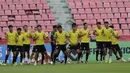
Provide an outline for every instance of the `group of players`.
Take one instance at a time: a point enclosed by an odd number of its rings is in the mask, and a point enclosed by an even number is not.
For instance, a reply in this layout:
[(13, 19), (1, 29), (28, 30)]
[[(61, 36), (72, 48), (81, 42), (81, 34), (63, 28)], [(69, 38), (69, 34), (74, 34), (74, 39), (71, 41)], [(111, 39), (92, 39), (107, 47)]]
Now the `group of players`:
[[(67, 59), (69, 56), (72, 50), (75, 50), (78, 55), (77, 60), (79, 64), (80, 62), (80, 58), (84, 57), (83, 56), (82, 51), (86, 51), (86, 59), (84, 63), (87, 63), (90, 53), (89, 40), (91, 36), (90, 30), (88, 27), (87, 23), (83, 23), (83, 27), (82, 29), (78, 29), (78, 27), (75, 22), (72, 25), (72, 28), (69, 33), (68, 33), (63, 30), (61, 25), (55, 25), (53, 26), (53, 30), (50, 37), (43, 31), (42, 32), (42, 27), (41, 25), (37, 25), (34, 30), (34, 32), (32, 32), (28, 30), (28, 26), (26, 25), (23, 26), (23, 31), (22, 28), (17, 28), (17, 31), (13, 31), (13, 26), (11, 25), (8, 26), (9, 30), (6, 34), (5, 37), (6, 38), (8, 42), (7, 48), (7, 53), (5, 57), (5, 61), (0, 65), (6, 65), (7, 61), (11, 51), (13, 52), (13, 58), (12, 63), (15, 67), (17, 65), (16, 61), (19, 54), (20, 54), (20, 64), (22, 65), (25, 58), (25, 53), (27, 54), (28, 62), (29, 64), (33, 58), (33, 56), (35, 56), (35, 60), (34, 65), (37, 65), (38, 63), (38, 58), (40, 53), (42, 57), (41, 60), (41, 64), (44, 64), (44, 58), (45, 56), (48, 57), (46, 49), (44, 45), (44, 40), (47, 39), (48, 39), (51, 44), (52, 48), (52, 51), (50, 61), (51, 64), (55, 64), (56, 63), (56, 59), (61, 51), (63, 51), (64, 55), (64, 61), (65, 65), (67, 63)], [(123, 59), (123, 57), (122, 52), (118, 44), (118, 40), (119, 36), (118, 31), (114, 30), (114, 26), (110, 25), (108, 22), (104, 22), (104, 26), (102, 28), (101, 23), (102, 22), (98, 22), (96, 23), (97, 27), (94, 29), (93, 34), (95, 35), (96, 39), (96, 46), (97, 44), (96, 53), (96, 61), (98, 62), (102, 62), (103, 60), (107, 63), (111, 63), (112, 61), (111, 57), (113, 52), (117, 59), (117, 60), (121, 60), (125, 62), (127, 61)], [(33, 48), (31, 56), (30, 54), (30, 39), (33, 39), (34, 43), (34, 47)], [(109, 57), (107, 57), (107, 51), (109, 51)], [(98, 58), (100, 54), (100, 61)], [(119, 53), (119, 57), (118, 55), (117, 53)], [(70, 47), (67, 47), (68, 46)]]

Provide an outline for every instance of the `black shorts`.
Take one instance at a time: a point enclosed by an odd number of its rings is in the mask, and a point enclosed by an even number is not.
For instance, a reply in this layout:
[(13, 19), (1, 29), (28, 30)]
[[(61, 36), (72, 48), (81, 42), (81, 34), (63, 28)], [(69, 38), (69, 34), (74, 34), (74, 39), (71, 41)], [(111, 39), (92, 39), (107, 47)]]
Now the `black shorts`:
[(90, 50), (89, 45), (89, 43), (81, 43), (81, 50)]
[(36, 52), (36, 46), (33, 46), (33, 48), (32, 52)]
[(46, 51), (45, 46), (43, 45), (36, 45), (35, 50), (37, 52), (38, 52), (42, 53)]
[(29, 52), (30, 50), (30, 44), (24, 44), (23, 46), (24, 52)]
[(23, 46), (16, 46), (16, 51), (20, 52), (24, 52)]
[(115, 49), (116, 51), (121, 50), (118, 44), (114, 44), (113, 46), (112, 44), (112, 49)]
[(104, 49), (103, 46), (103, 42), (97, 41), (96, 43), (97, 49)]
[(112, 47), (112, 43), (110, 42), (103, 42), (103, 43), (104, 48), (108, 49), (106, 48), (111, 49)]
[(52, 51), (53, 53), (56, 47), (56, 44), (55, 44), (51, 42)]
[(12, 52), (16, 51), (16, 46), (14, 45), (7, 45), (7, 51), (12, 51)]
[(76, 44), (78, 45), (70, 45), (70, 50), (74, 49), (75, 50), (80, 49), (80, 44)]
[(66, 45), (57, 45), (57, 47), (55, 47), (59, 50), (62, 50), (64, 53), (66, 50)]

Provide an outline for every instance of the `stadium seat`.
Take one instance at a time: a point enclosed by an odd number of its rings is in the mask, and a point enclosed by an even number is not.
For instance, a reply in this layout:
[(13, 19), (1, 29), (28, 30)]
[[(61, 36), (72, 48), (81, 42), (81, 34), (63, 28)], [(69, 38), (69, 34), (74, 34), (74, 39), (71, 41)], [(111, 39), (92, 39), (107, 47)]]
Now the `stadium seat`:
[(25, 15), (25, 11), (23, 10), (19, 10), (19, 15)]
[(117, 19), (112, 19), (112, 23), (115, 24), (119, 23), (118, 22)]
[(74, 14), (74, 19), (80, 19), (80, 15), (78, 14)]
[(110, 8), (105, 8), (105, 12), (108, 13), (112, 13), (112, 9)]
[(13, 4), (20, 4), (19, 0), (13, 0)]
[(17, 4), (16, 7), (17, 10), (22, 10), (22, 5), (21, 4)]
[(90, 21), (93, 27), (96, 23), (96, 19), (94, 19), (90, 20)]
[(12, 0), (6, 0), (7, 5), (8, 4), (12, 4)]
[(43, 5), (41, 4), (36, 4), (37, 7), (35, 8), (39, 9), (43, 9)]
[(96, 19), (100, 19), (101, 18), (100, 14), (94, 14), (94, 18)]
[(127, 13), (121, 13), (121, 18), (127, 18), (128, 14), (127, 16)]
[(0, 15), (4, 15), (4, 10), (0, 10)]
[(35, 15), (35, 20), (42, 20), (42, 16), (40, 15)]
[(126, 8), (126, 12), (130, 12), (130, 8)]
[(26, 0), (27, 2), (27, 4), (33, 4), (33, 0)]
[(119, 8), (119, 12), (122, 13), (126, 12), (125, 8)]
[(30, 9), (28, 4), (23, 4), (22, 7), (23, 5), (22, 9), (27, 10), (29, 10)]
[(118, 13), (118, 11), (119, 13), (118, 8), (112, 8), (113, 13)]
[(97, 19), (97, 22), (101, 22), (103, 24), (104, 23), (103, 19)]
[(34, 0), (32, 1), (36, 4), (40, 4), (41, 0)]
[(123, 34), (126, 35), (130, 35), (130, 34), (129, 30), (123, 30)]
[(90, 8), (89, 3), (83, 3), (83, 8)]
[(15, 21), (14, 26), (23, 26), (21, 22), (22, 21)]
[(114, 17), (113, 13), (109, 13), (107, 14), (108, 18), (114, 18)]
[(11, 15), (11, 10), (5, 10), (5, 15)]
[(15, 20), (22, 20), (21, 16), (15, 16)]
[(125, 8), (130, 7), (130, 2), (124, 2), (124, 7), (127, 7)]
[(36, 26), (37, 25), (36, 21), (30, 21), (29, 24), (29, 26)]
[(120, 18), (120, 13), (114, 13), (114, 18)]
[(71, 14), (75, 14), (78, 13), (77, 9), (71, 9)]
[(126, 24), (122, 24), (121, 27), (121, 29), (128, 29), (128, 25)]
[(44, 25), (44, 22), (42, 21), (38, 21), (38, 24), (43, 25)]
[(91, 2), (90, 4), (90, 8), (96, 8), (96, 4)]
[(8, 21), (7, 24), (10, 25), (14, 25), (14, 21)]
[(100, 2), (97, 3), (97, 8), (102, 8), (103, 6), (104, 5)]
[(93, 8), (92, 11), (92, 13), (99, 13), (98, 8)]
[(16, 9), (15, 5), (10, 4), (9, 7), (10, 10), (15, 10)]
[(44, 6), (44, 9), (49, 9), (49, 5), (48, 4), (44, 4), (43, 8)]
[(119, 29), (120, 29), (120, 28), (118, 24), (114, 24), (114, 29), (117, 29), (115, 30)]
[(22, 15), (22, 20), (28, 20), (28, 16), (26, 15)]
[(117, 2), (117, 7), (120, 7), (118, 8), (123, 7), (124, 7), (124, 6), (123, 2)]
[(125, 23), (126, 23), (126, 20), (124, 19), (119, 19), (119, 23), (122, 23), (120, 24)]
[(0, 20), (4, 21), (8, 21), (8, 17), (6, 16), (2, 16), (2, 19)]
[(99, 13), (105, 13), (105, 9), (103, 8), (99, 8)]
[(101, 14), (101, 18), (108, 18), (107, 15), (108, 14)]
[(22, 25), (29, 25), (29, 22), (27, 21), (22, 21)]
[(94, 19), (93, 14), (87, 14), (87, 18), (89, 19), (93, 19), (93, 17)]
[(4, 27), (3, 30), (3, 32), (8, 32), (8, 28), (6, 27)]
[(84, 9), (78, 9), (78, 13), (83, 14), (81, 13), (85, 13)]
[(10, 14), (14, 15), (18, 15), (18, 10), (14, 10), (10, 11), (13, 13)]
[(5, 22), (0, 22), (0, 26), (3, 26), (1, 27), (6, 26), (7, 26), (7, 23)]
[(126, 22), (127, 20), (127, 24), (128, 22), (130, 25), (130, 18), (127, 18)]
[(30, 9), (34, 10), (37, 9), (36, 6), (36, 4), (29, 4)]
[(51, 14), (49, 14), (49, 20), (54, 20), (55, 19), (53, 15)]
[(34, 15), (28, 15), (28, 20), (35, 20)]
[(116, 31), (120, 32), (119, 33), (119, 35), (123, 35), (123, 31), (120, 29)]
[(77, 8), (82, 8), (82, 6), (81, 2), (75, 2), (76, 8), (79, 9)]
[(4, 4), (6, 5), (2, 5), (2, 9), (4, 10), (8, 10), (9, 9), (8, 5)]
[(92, 13), (91, 9), (85, 9), (85, 13)]
[(106, 1), (104, 4), (105, 9), (106, 7), (110, 7), (109, 1), (108, 4)]
[(27, 4), (27, 1), (25, 0), (20, 0), (20, 4)]
[(81, 25), (82, 25), (83, 21), (82, 23), (82, 20), (76, 20), (76, 24)]
[(48, 15), (44, 14), (42, 16), (43, 21), (44, 20), (48, 20)]
[(46, 0), (41, 0), (41, 3), (46, 4), (47, 3)]
[(107, 19), (104, 20), (104, 23), (106, 21), (110, 23), (112, 23), (112, 21), (111, 20), (107, 18)]

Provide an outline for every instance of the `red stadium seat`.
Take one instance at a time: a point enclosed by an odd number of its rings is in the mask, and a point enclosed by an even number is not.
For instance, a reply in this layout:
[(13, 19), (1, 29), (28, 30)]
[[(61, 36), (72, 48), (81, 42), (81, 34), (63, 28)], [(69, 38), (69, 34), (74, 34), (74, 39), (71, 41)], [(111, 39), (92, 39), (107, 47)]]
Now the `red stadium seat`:
[(6, 0), (7, 5), (8, 4), (12, 4), (12, 0)]
[(16, 4), (20, 4), (19, 0), (13, 0), (13, 3)]
[(114, 17), (113, 13), (109, 13), (108, 15), (107, 13), (108, 18), (114, 18)]
[(28, 15), (28, 19), (31, 20), (35, 20), (34, 15)]
[(130, 12), (130, 8), (126, 8), (126, 12)]
[(105, 9), (106, 7), (110, 7), (109, 1), (107, 4), (107, 2), (105, 3), (104, 4)]
[(2, 16), (2, 21), (8, 21), (8, 17), (6, 16)]
[(128, 19), (130, 17), (130, 13), (128, 13)]
[(44, 20), (48, 20), (48, 15), (44, 14), (42, 16), (43, 21)]
[(10, 10), (15, 10), (15, 8), (16, 10), (15, 5), (10, 4), (9, 7)]
[(13, 26), (23, 26), (21, 22), (22, 21), (15, 21), (15, 25)]
[(124, 19), (119, 19), (119, 23), (122, 23), (120, 24), (125, 23), (126, 23), (126, 20)]
[(44, 6), (44, 9), (49, 9), (49, 5), (48, 4), (44, 4), (43, 8)]
[(124, 2), (124, 6), (126, 7), (130, 7), (130, 2)]
[(5, 10), (5, 15), (11, 15), (11, 10)]
[(99, 13), (99, 12), (97, 8), (93, 8), (95, 9), (92, 9), (92, 13)]
[(97, 19), (97, 22), (101, 22), (103, 24), (104, 23), (103, 19)]
[(74, 14), (74, 19), (81, 19), (79, 14)]
[(26, 0), (27, 2), (27, 4), (33, 4), (33, 0)]
[(103, 8), (99, 8), (99, 13), (105, 13), (105, 9)]
[(119, 35), (123, 35), (123, 31), (121, 30), (117, 30), (119, 33)]
[(82, 6), (81, 2), (75, 2), (76, 8), (82, 8)]
[(121, 13), (121, 18), (127, 18), (128, 17), (127, 13)]
[(28, 4), (23, 4), (23, 9), (25, 10), (29, 10), (30, 9)]
[(85, 13), (92, 13), (91, 9), (85, 9)]
[(40, 4), (40, 1), (42, 0), (33, 0), (35, 4)]
[(77, 9), (71, 9), (71, 13), (74, 14), (78, 13)]
[(23, 15), (22, 18), (22, 20), (28, 20), (28, 16), (27, 15)]
[(43, 9), (43, 5), (41, 4), (36, 4), (38, 10), (39, 9)]
[(113, 13), (118, 13), (118, 11), (119, 13), (118, 8), (112, 8)]
[(35, 9), (33, 10), (37, 9), (36, 6), (36, 4), (29, 4), (30, 9)]
[(126, 35), (130, 35), (130, 34), (129, 30), (123, 30), (123, 34)]
[(97, 3), (97, 8), (102, 8), (103, 6), (104, 5), (100, 2)]
[(118, 24), (114, 24), (114, 29), (117, 29), (115, 30), (119, 29), (120, 29), (120, 28)]
[(81, 19), (87, 19), (87, 18), (86, 14), (82, 14), (80, 15)]
[(17, 11), (18, 10), (22, 10), (22, 5), (18, 4), (16, 6)]
[(81, 13), (85, 13), (84, 9), (78, 9), (78, 13), (83, 14)]
[(0, 15), (4, 15), (4, 10), (0, 10)]
[(25, 15), (25, 11), (23, 10), (19, 10), (19, 15)]
[(90, 8), (96, 8), (96, 4), (94, 3), (90, 3)]
[(42, 21), (38, 21), (38, 24), (42, 25), (46, 24)]
[(41, 0), (41, 3), (45, 4), (46, 2), (47, 4), (46, 0)]
[(127, 23), (129, 23), (130, 25), (130, 18), (127, 18)]
[(9, 29), (6, 27), (4, 27), (3, 30), (3, 32), (8, 32)]
[(124, 6), (123, 2), (117, 2), (117, 7), (124, 7)]
[(15, 20), (22, 20), (21, 16), (15, 16)]
[(105, 8), (105, 12), (108, 13), (112, 13), (112, 9), (110, 8)]
[(119, 8), (119, 12), (121, 13), (126, 12), (125, 8)]
[(107, 15), (108, 14), (101, 14), (101, 18), (108, 18)]
[(87, 3), (83, 3), (83, 8), (90, 8), (89, 4)]
[(7, 24), (10, 25), (14, 25), (14, 21), (8, 21)]
[(115, 24), (119, 23), (118, 22), (117, 19), (112, 19), (112, 23)]
[(52, 26), (53, 25), (56, 25), (58, 23), (55, 21), (51, 21)]
[(31, 26), (36, 26), (37, 25), (36, 21), (30, 21), (29, 24)]
[(20, 4), (26, 4), (28, 2), (25, 0), (20, 0)]
[(94, 19), (93, 14), (87, 14), (87, 18), (89, 19), (93, 19), (93, 17)]
[(8, 10), (9, 9), (8, 5), (2, 5), (2, 9), (4, 10)]
[(90, 19), (91, 24), (95, 25), (96, 23), (96, 19), (92, 19), (91, 21)]
[(110, 23), (113, 22), (109, 19), (105, 19), (104, 22), (106, 21)]
[(127, 24), (122, 24), (121, 27), (121, 29), (128, 29), (128, 28)]
[(7, 23), (5, 22), (0, 22), (0, 26), (7, 26)]
[(82, 25), (83, 21), (82, 23), (82, 20), (76, 20), (76, 24), (81, 25)]
[(69, 4), (69, 8), (72, 9), (72, 8), (76, 8), (74, 2), (70, 2)]
[(96, 19), (100, 19), (101, 18), (100, 14), (94, 14), (94, 18)]
[(52, 23), (49, 21), (45, 21), (45, 23), (44, 21), (45, 25), (50, 25)]
[(120, 18), (120, 13), (114, 13), (114, 18)]
[(22, 25), (29, 25), (29, 22), (27, 21), (22, 21)]
[(35, 15), (35, 19), (38, 20), (42, 20), (42, 16), (40, 15)]

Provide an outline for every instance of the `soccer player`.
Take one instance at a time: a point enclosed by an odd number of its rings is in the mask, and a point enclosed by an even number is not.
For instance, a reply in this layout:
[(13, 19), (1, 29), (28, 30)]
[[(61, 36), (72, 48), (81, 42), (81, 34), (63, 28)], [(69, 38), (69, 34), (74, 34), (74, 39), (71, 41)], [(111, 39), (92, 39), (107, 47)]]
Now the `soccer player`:
[(80, 33), (78, 32), (80, 32), (77, 28), (77, 27), (76, 23), (73, 23), (72, 26), (72, 30), (70, 30), (69, 35), (69, 40), (70, 46), (70, 50), (73, 50), (71, 49), (75, 50), (78, 55), (78, 59), (77, 57), (78, 62), (76, 63), (79, 63), (79, 58), (81, 55), (80, 46), (79, 42), (80, 38), (79, 40), (80, 36)]
[[(111, 63), (112, 61), (112, 57), (111, 59), (112, 55), (112, 48), (111, 37), (113, 32), (112, 28), (109, 27), (109, 23), (108, 22), (104, 22), (104, 26), (102, 30), (103, 39), (104, 41), (104, 45), (103, 43), (105, 50), (106, 48), (105, 53), (105, 60), (106, 64), (107, 62)], [(109, 49), (109, 58), (107, 58), (107, 49)]]
[(25, 60), (25, 55), (27, 52), (27, 58), (29, 64), (30, 62), (29, 57), (30, 59), (30, 52), (29, 54), (30, 50), (30, 38), (32, 37), (31, 33), (28, 29), (28, 27), (29, 26), (25, 25), (23, 26), (23, 30), (22, 34), (24, 38), (23, 45), (24, 54), (24, 58)]
[[(22, 29), (21, 28), (17, 28), (17, 32), (16, 41), (16, 55), (15, 62), (20, 52), (20, 65), (22, 65), (22, 63), (24, 56), (24, 51), (23, 47), (24, 37), (22, 33)], [(16, 63), (13, 65), (16, 66), (18, 64)]]
[(56, 40), (56, 47), (57, 47), (54, 53), (54, 57), (53, 62), (55, 65), (55, 61), (58, 56), (61, 50), (62, 52), (63, 50), (65, 61), (64, 62), (66, 65), (67, 59), (67, 54), (66, 47), (68, 35), (65, 31), (64, 32), (61, 25), (58, 25), (58, 30), (55, 34), (54, 37)]
[(97, 28), (94, 29), (93, 33), (96, 37), (96, 47), (97, 45), (96, 52), (96, 58), (97, 64), (99, 62), (98, 57), (100, 52), (100, 62), (102, 62), (103, 54), (104, 56), (105, 52), (103, 46), (103, 38), (102, 31), (101, 22), (97, 22), (97, 24), (96, 22)]
[(55, 41), (54, 36), (57, 31), (57, 25), (54, 25), (53, 27), (53, 31), (51, 33), (51, 42), (52, 50), (51, 55), (51, 59), (53, 59), (53, 54), (56, 47), (56, 39)]
[[(87, 23), (83, 23), (83, 26), (84, 28), (79, 31), (81, 31), (81, 35), (80, 36), (81, 36), (81, 49), (82, 51), (85, 50), (86, 51), (86, 61), (85, 61), (86, 64), (88, 62), (88, 58), (90, 53), (90, 48), (89, 48), (89, 37), (90, 37), (90, 31), (87, 25)], [(80, 56), (78, 57), (78, 61), (80, 59)], [(81, 52), (82, 53), (82, 52)], [(81, 55), (81, 54), (80, 55)]]
[[(126, 62), (126, 61), (123, 57), (123, 56), (122, 52), (118, 44), (119, 35), (118, 31), (115, 30), (113, 25), (112, 25), (109, 27), (113, 29), (113, 31), (111, 39), (112, 43), (112, 48), (115, 55), (117, 59), (118, 60), (122, 60), (120, 61)], [(118, 57), (117, 52), (118, 52), (120, 57)]]
[(46, 33), (42, 31), (42, 26), (41, 25), (37, 25), (37, 30), (34, 35), (34, 38), (36, 46), (35, 48), (36, 50), (35, 61), (34, 65), (37, 65), (38, 61), (38, 57), (40, 52), (42, 56), (42, 59), (41, 64), (43, 64), (44, 59), (44, 55), (48, 56), (47, 55), (46, 49), (44, 45), (44, 40), (47, 38), (50, 40), (46, 34), (44, 34)]
[(15, 62), (15, 60), (14, 60), (16, 56), (16, 38), (15, 40), (16, 36), (16, 32), (14, 30), (13, 32), (13, 27), (14, 26), (10, 25), (8, 26), (9, 30), (5, 35), (5, 37), (7, 40), (8, 41), (7, 46), (7, 53), (5, 57), (5, 61), (3, 65), (6, 65), (8, 57), (9, 57), (11, 50), (13, 53), (13, 65)]

